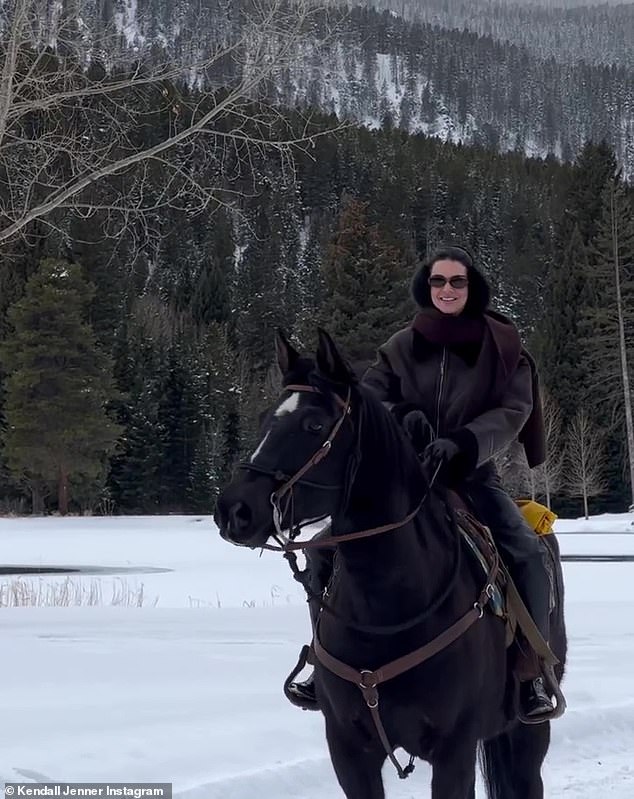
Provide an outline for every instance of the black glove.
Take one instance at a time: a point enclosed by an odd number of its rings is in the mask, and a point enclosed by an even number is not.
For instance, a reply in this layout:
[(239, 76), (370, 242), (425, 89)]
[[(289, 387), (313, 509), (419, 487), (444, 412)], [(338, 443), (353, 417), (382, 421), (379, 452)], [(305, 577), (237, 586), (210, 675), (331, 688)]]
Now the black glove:
[(391, 410), (392, 415), (395, 417), (406, 434), (411, 441), (417, 453), (421, 455), (428, 444), (433, 440), (434, 434), (433, 428), (429, 422), (425, 413), (420, 407), (414, 403), (403, 402), (393, 406)]
[(421, 406), (412, 402), (401, 402), (393, 405), (390, 412), (401, 426), (403, 421), (403, 420), (407, 414), (413, 411), (419, 411), (423, 413)]
[(422, 460), (422, 464), (423, 472), (429, 482), (436, 474), (436, 482), (447, 483), (450, 472), (450, 467), (452, 460), (460, 454), (460, 448), (453, 440), (446, 438), (439, 438), (429, 444), (425, 449)]
[(423, 411), (419, 410), (413, 410), (406, 414), (402, 421), (401, 425), (406, 434), (411, 441), (416, 451), (420, 457), (434, 437), (434, 431)]

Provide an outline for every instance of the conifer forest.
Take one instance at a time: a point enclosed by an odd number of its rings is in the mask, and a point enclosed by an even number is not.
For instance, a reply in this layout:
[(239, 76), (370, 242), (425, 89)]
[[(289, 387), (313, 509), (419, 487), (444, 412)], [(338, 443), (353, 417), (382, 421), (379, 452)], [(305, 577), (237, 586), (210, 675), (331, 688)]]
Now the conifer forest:
[(416, 311), (408, 291), (415, 267), (441, 242), (467, 245), (493, 287), (495, 307), (513, 317), (539, 366), (548, 439), (548, 460), (531, 473), (513, 447), (497, 458), (505, 482), (514, 496), (533, 496), (565, 514), (627, 510), (634, 502), (634, 432), (630, 430), (634, 356), (634, 4), (381, 0), (354, 4), (287, 2), (148, 0), (50, 4), (36, 0), (11, 0), (2, 6), (0, 31), (0, 506), (2, 513), (211, 513), (219, 490), (234, 468), (258, 443), (258, 416), (279, 391), (273, 335), (281, 327), (299, 348), (314, 349), (318, 325), (327, 329), (360, 372), (373, 360), (376, 347), (409, 322)]

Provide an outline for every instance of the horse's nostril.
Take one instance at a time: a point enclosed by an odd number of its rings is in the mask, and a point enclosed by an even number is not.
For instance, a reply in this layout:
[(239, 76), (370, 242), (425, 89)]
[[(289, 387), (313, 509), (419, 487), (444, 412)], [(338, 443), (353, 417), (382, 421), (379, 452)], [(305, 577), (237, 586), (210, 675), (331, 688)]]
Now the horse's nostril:
[(246, 503), (240, 501), (233, 504), (229, 509), (228, 516), (229, 528), (234, 532), (242, 532), (249, 527), (251, 519), (251, 513), (249, 507)]
[(247, 545), (252, 535), (254, 523), (254, 515), (249, 503), (237, 498), (234, 492), (233, 496), (222, 496), (217, 500), (215, 517), (221, 537), (228, 542), (240, 545)]

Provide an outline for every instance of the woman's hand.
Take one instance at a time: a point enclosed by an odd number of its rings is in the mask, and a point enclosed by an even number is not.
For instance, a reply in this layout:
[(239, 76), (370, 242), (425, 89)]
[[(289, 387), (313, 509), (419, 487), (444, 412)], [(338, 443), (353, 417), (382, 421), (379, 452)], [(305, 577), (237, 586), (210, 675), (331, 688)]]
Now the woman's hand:
[(460, 454), (460, 448), (455, 442), (447, 438), (439, 438), (429, 444), (425, 449), (422, 460), (422, 468), (428, 480), (431, 480), (436, 474), (436, 481), (445, 482), (448, 476), (450, 463), (454, 458)]

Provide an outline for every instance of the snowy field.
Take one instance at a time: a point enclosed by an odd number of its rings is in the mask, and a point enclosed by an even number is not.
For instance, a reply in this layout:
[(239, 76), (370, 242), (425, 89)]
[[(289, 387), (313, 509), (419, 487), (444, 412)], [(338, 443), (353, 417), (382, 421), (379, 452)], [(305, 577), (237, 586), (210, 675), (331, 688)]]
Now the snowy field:
[[(279, 555), (238, 549), (221, 541), (209, 517), (0, 519), (1, 564), (111, 567), (116, 574), (73, 576), (24, 576), (17, 585), (24, 597), (53, 591), (71, 601), (82, 592), (99, 604), (56, 607), (13, 607), (0, 609), (3, 649), (0, 670), (0, 781), (149, 781), (173, 783), (174, 792), (185, 799), (322, 799), (341, 796), (327, 757), (321, 715), (302, 712), (286, 702), (280, 688), (309, 632), (302, 592)], [(565, 689), (570, 709), (553, 727), (553, 741), (545, 769), (548, 799), (634, 799), (634, 563), (574, 563), (565, 563), (570, 657)], [(556, 523), (564, 555), (634, 555), (634, 514)], [(401, 783), (390, 768), (385, 769), (388, 798), (397, 799), (429, 797), (427, 766), (419, 762), (414, 776)], [(15, 577), (0, 575), (0, 596), (4, 596)], [(142, 600), (142, 606), (110, 605), (123, 597)]]

